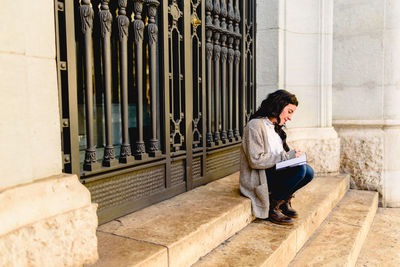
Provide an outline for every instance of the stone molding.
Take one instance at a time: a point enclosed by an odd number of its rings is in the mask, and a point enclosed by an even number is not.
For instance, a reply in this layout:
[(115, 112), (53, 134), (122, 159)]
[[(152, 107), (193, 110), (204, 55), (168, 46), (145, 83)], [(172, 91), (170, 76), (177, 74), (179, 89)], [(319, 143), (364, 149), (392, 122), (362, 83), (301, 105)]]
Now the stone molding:
[(387, 128), (400, 128), (400, 120), (333, 120), (333, 125), (336, 127), (375, 127), (382, 128), (380, 127)]

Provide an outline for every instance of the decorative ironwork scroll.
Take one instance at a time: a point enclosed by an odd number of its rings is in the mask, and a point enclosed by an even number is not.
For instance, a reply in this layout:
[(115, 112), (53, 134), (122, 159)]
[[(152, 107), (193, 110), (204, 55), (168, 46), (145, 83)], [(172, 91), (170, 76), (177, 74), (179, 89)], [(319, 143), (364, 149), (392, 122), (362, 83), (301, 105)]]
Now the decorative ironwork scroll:
[(202, 38), (201, 27), (198, 27), (202, 24), (198, 13), (198, 9), (200, 9), (201, 0), (197, 0), (195, 3), (193, 0), (191, 1), (192, 11), (191, 17), (192, 25), (192, 37), (191, 35), (192, 47), (193, 79), (193, 148), (197, 148), (202, 146), (202, 122), (203, 118), (202, 105), (202, 83), (203, 85), (202, 77), (203, 73), (202, 72), (202, 44), (201, 40)]
[(89, 171), (95, 170), (100, 168), (100, 164), (97, 162), (96, 151), (96, 147), (94, 143), (93, 116), (93, 89), (92, 66), (92, 56), (93, 52), (92, 47), (92, 36), (93, 18), (94, 14), (93, 10), (91, 6), (90, 0), (82, 0), (81, 5), (79, 9), (81, 18), (82, 32), (84, 36), (85, 56), (84, 68), (85, 72), (85, 82), (86, 100), (85, 104), (86, 116), (87, 145), (85, 153), (85, 158), (83, 168)]
[(182, 149), (185, 140), (184, 136), (185, 132), (184, 123), (184, 92), (183, 80), (184, 80), (183, 70), (184, 66), (183, 53), (183, 37), (179, 23), (183, 15), (176, 0), (173, 0), (169, 6), (169, 12), (172, 23), (171, 24), (168, 35), (169, 39), (169, 50), (170, 64), (169, 68), (170, 82), (170, 114), (171, 126), (170, 141), (172, 150), (176, 152)]

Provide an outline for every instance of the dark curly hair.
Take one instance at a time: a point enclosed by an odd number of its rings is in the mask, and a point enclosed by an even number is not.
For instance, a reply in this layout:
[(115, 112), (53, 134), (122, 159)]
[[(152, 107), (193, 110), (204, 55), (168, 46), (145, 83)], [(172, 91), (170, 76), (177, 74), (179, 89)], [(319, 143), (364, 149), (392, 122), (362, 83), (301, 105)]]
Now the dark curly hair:
[(278, 123), (274, 123), (275, 130), (281, 138), (285, 151), (289, 151), (290, 149), (285, 141), (287, 136), (283, 129), (281, 125), (279, 125), (280, 121), (280, 117), (279, 116), (284, 108), (289, 104), (294, 104), (292, 105), (298, 106), (298, 101), (295, 95), (285, 90), (278, 90), (269, 94), (266, 99), (262, 101), (261, 105), (255, 113), (251, 115), (250, 120), (256, 118), (262, 118), (266, 117), (271, 118), (276, 118)]

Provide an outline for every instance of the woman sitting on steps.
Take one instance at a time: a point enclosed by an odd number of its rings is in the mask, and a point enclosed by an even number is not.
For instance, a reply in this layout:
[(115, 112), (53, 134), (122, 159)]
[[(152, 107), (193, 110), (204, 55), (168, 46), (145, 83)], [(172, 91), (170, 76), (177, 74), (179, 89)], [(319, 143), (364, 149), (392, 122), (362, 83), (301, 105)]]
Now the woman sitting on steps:
[(303, 165), (292, 167), (276, 171), (275, 164), (279, 162), (297, 157), (303, 153), (298, 149), (289, 149), (286, 140), (286, 134), (282, 128), (286, 121), (290, 120), (298, 105), (295, 95), (283, 90), (278, 90), (271, 94), (262, 102), (261, 106), (251, 117), (244, 130), (241, 151), (240, 190), (242, 194), (251, 199), (253, 216), (263, 219), (267, 218), (272, 222), (280, 224), (293, 224), (292, 218), (296, 218), (298, 216), (296, 211), (291, 207), (291, 200), (293, 193), (304, 186), (312, 180), (314, 175), (313, 169), (308, 165)]

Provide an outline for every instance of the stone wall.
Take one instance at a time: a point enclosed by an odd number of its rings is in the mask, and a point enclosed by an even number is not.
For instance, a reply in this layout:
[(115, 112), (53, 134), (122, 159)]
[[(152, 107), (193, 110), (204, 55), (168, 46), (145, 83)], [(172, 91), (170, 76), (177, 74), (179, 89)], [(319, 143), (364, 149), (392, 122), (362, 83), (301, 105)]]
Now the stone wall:
[(338, 131), (341, 139), (341, 170), (351, 174), (353, 187), (358, 188), (378, 191), (381, 195), (382, 204), (387, 206), (400, 207), (400, 161), (397, 156), (400, 151), (400, 109), (399, 101), (400, 97), (400, 61), (398, 60), (400, 53), (400, 2), (396, 0), (361, 0), (357, 1), (335, 0), (334, 5), (333, 71), (333, 124)]

